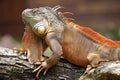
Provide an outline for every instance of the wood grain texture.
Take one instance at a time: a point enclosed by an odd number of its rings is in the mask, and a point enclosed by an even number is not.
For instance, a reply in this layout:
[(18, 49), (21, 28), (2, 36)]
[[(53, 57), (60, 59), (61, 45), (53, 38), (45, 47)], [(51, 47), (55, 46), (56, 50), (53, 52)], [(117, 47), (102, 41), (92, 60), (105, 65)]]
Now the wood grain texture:
[[(33, 64), (28, 62), (26, 58), (27, 57), (18, 53), (14, 53), (13, 50), (6, 48), (4, 48), (0, 47), (0, 80), (36, 80), (36, 74), (32, 72), (33, 70), (33, 68), (34, 70), (36, 66)], [(79, 67), (72, 64), (65, 60), (66, 59), (61, 58), (58, 64), (54, 67), (49, 70), (46, 76), (42, 76), (44, 75), (41, 73), (38, 80), (77, 80), (83, 73), (85, 69), (86, 68)]]

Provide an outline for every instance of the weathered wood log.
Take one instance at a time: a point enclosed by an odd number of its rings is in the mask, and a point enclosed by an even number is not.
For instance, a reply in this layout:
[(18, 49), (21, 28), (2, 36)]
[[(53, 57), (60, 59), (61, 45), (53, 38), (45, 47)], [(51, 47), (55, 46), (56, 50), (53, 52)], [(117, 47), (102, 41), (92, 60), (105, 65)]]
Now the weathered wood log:
[[(15, 53), (12, 49), (4, 48), (0, 47), (0, 80), (36, 80), (36, 73), (31, 72), (33, 71), (33, 68), (34, 70), (36, 66), (33, 64), (28, 62), (26, 58), (27, 57), (18, 53)], [(42, 72), (39, 77), (39, 80), (76, 80), (81, 76), (85, 69), (86, 68), (79, 67), (72, 64), (63, 59), (60, 59), (60, 62), (54, 67), (49, 70), (46, 76), (43, 76)]]
[(79, 80), (120, 80), (120, 62), (116, 61), (110, 61), (112, 62), (107, 62), (100, 64), (100, 66), (89, 71), (86, 75), (82, 76), (81, 76)]
[[(33, 80), (37, 79), (36, 77), (36, 73), (31, 72), (37, 67), (35, 65), (27, 61), (26, 56), (24, 55), (18, 54), (20, 53), (15, 53), (12, 49), (4, 48), (0, 47), (0, 80)], [(61, 58), (59, 63), (54, 67), (49, 70), (46, 76), (42, 76), (44, 75), (41, 73), (38, 80), (76, 80), (82, 75), (85, 70), (85, 68), (79, 67), (72, 64), (68, 62), (64, 59)], [(107, 63), (102, 63), (98, 68), (90, 70), (86, 75), (81, 77), (79, 80), (120, 80), (120, 63), (118, 62), (105, 62)]]

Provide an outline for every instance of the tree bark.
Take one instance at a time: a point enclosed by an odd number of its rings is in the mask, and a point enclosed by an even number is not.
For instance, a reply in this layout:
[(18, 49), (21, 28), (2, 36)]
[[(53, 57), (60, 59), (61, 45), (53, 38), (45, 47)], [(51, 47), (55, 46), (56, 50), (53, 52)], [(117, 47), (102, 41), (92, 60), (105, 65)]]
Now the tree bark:
[[(85, 68), (77, 66), (74, 65), (65, 60), (66, 59), (61, 58), (58, 64), (52, 68), (48, 70), (47, 75), (45, 76), (41, 73), (39, 76), (39, 78), (36, 78), (36, 73), (31, 72), (37, 67), (37, 66), (32, 63), (28, 62), (26, 56), (22, 54), (16, 53), (11, 49), (5, 48), (0, 47), (0, 80), (78, 80), (78, 79), (81, 80), (120, 80), (120, 62), (114, 62), (116, 61), (111, 62), (107, 62), (100, 64), (100, 66), (96, 68), (91, 70), (85, 75), (81, 77), (80, 76), (83, 74), (85, 70)], [(80, 79), (78, 78), (80, 77), (81, 78)]]
[[(38, 79), (36, 77), (36, 73), (31, 72), (37, 67), (35, 65), (27, 61), (27, 60), (26, 56), (22, 54), (16, 53), (11, 49), (5, 48), (0, 47), (0, 80), (34, 80)], [(64, 59), (61, 58), (58, 64), (54, 67), (48, 70), (46, 77), (45, 75), (44, 77), (42, 73), (41, 73), (38, 80), (77, 80), (82, 74), (85, 70), (85, 68), (76, 66), (68, 62)]]
[(113, 61), (109, 62), (101, 63), (100, 66), (89, 71), (86, 75), (82, 76), (81, 76), (79, 80), (120, 80), (120, 62), (118, 61)]

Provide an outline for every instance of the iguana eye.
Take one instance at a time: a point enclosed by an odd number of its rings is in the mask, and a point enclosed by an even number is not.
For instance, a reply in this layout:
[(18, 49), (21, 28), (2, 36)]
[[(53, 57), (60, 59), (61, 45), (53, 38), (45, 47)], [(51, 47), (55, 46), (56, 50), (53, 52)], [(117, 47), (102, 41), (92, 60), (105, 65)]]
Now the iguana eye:
[(35, 8), (31, 10), (33, 11), (31, 12), (35, 13), (39, 10), (36, 8)]

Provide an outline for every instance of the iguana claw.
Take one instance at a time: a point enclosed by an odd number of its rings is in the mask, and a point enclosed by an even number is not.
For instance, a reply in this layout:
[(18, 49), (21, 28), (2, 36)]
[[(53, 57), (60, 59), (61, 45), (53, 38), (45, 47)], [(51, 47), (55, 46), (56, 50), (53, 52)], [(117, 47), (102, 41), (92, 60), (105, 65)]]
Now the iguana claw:
[(13, 47), (13, 51), (17, 53), (24, 54), (26, 54), (30, 51), (28, 49), (24, 49), (20, 48), (22, 49), (14, 48)]
[(39, 66), (35, 69), (32, 71), (35, 72), (37, 71), (36, 77), (38, 78), (39, 75), (41, 71), (45, 69), (44, 74), (45, 75), (46, 75), (46, 71), (47, 72), (49, 68), (48, 69), (47, 62), (45, 61), (41, 63), (40, 66)]

